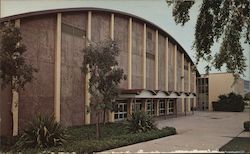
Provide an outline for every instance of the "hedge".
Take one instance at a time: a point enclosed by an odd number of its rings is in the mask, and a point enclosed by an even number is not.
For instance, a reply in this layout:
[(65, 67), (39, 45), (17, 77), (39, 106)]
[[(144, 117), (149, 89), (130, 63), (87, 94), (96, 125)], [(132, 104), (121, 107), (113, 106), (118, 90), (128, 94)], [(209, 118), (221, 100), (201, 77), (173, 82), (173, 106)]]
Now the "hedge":
[(250, 121), (245, 121), (243, 125), (245, 130), (246, 131), (250, 131)]
[(234, 93), (230, 93), (227, 95), (221, 95), (219, 96), (219, 100), (216, 102), (212, 102), (214, 112), (215, 111), (219, 111), (236, 112), (243, 112), (244, 110), (244, 104), (243, 97), (240, 95)]

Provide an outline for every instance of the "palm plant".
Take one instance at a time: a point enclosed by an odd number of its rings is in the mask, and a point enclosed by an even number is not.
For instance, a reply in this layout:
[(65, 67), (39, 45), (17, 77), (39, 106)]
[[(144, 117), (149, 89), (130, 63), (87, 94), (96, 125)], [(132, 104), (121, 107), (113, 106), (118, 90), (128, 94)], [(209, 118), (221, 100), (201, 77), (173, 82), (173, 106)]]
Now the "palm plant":
[(27, 127), (23, 132), (15, 146), (17, 150), (21, 150), (33, 148), (45, 148), (58, 146), (63, 144), (66, 143), (67, 136), (66, 134), (66, 130), (62, 125), (55, 121), (54, 117), (52, 116), (38, 116), (38, 117), (34, 119), (31, 123), (29, 123)]

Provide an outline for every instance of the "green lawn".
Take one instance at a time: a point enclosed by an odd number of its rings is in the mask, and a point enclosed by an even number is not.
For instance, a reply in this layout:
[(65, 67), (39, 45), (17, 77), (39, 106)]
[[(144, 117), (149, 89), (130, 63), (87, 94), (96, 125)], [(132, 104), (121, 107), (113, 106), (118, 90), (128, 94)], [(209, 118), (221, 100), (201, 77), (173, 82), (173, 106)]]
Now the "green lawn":
[[(68, 128), (68, 132), (69, 136), (68, 143), (64, 146), (47, 149), (39, 150), (40, 151), (46, 150), (51, 151), (62, 151), (82, 153), (87, 152), (89, 153), (94, 152), (102, 151), (110, 149), (128, 145), (137, 143), (154, 139), (176, 134), (176, 132), (175, 128), (167, 127), (161, 130), (153, 130), (148, 132), (136, 133), (130, 133), (126, 127), (126, 126), (128, 126), (123, 123), (107, 123), (109, 124), (101, 125), (101, 138), (100, 140), (96, 140), (95, 135), (95, 125), (87, 125), (75, 127)], [(27, 152), (37, 152), (36, 150), (32, 149), (31, 150)]]
[(236, 137), (234, 138), (229, 142), (227, 144), (220, 148), (220, 151), (243, 151), (247, 153), (250, 152), (250, 138), (248, 137)]

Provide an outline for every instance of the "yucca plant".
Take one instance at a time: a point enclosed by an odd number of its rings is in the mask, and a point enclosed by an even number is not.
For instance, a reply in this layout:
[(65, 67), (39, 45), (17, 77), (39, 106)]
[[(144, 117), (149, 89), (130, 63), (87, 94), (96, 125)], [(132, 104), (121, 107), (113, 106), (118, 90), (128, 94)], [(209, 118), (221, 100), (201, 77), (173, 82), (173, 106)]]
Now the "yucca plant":
[(128, 124), (128, 129), (133, 132), (138, 133), (138, 132), (142, 132), (151, 131), (149, 130), (157, 129), (155, 123), (155, 121), (154, 121), (152, 116), (142, 111), (137, 111), (133, 113), (132, 114), (130, 119), (129, 117)]
[(66, 142), (67, 137), (66, 133), (66, 129), (60, 124), (56, 122), (53, 116), (38, 116), (30, 123), (28, 125), (24, 130), (15, 146), (15, 149), (19, 150), (23, 150), (33, 148), (39, 148), (37, 149), (53, 147), (57, 146), (62, 145)]

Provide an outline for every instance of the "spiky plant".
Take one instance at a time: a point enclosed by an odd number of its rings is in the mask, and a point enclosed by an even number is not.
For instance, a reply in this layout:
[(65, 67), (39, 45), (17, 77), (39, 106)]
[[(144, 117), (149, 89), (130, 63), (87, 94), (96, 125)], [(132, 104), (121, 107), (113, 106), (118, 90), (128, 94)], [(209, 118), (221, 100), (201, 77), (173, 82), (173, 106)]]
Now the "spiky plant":
[(17, 150), (23, 150), (33, 148), (39, 148), (37, 149), (53, 147), (57, 146), (62, 145), (67, 142), (66, 141), (67, 137), (66, 133), (66, 129), (60, 124), (56, 122), (53, 116), (38, 116), (30, 123), (28, 125), (24, 130), (15, 146)]
[(128, 126), (129, 130), (136, 133), (140, 132), (144, 132), (149, 131), (155, 129), (157, 129), (155, 125), (155, 121), (154, 121), (152, 116), (142, 111), (137, 111), (133, 113), (132, 113), (131, 117), (128, 121)]

